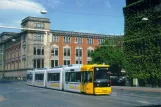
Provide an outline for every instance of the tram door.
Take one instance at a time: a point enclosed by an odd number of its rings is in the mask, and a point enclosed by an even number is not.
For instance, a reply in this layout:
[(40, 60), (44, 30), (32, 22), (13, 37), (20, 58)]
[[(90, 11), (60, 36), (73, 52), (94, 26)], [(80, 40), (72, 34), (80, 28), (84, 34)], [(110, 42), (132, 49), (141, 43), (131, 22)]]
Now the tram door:
[(85, 71), (84, 73), (83, 71), (81, 75), (82, 79), (81, 84), (81, 88), (82, 90), (81, 91), (87, 94), (93, 94), (93, 81), (92, 76), (93, 78), (92, 73), (92, 72)]

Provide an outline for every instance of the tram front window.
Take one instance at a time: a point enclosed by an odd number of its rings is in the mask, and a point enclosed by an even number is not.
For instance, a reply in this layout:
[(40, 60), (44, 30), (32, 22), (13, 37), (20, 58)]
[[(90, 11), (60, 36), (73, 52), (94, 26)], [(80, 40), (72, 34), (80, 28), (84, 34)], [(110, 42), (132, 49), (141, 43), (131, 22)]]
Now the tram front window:
[(106, 73), (108, 72), (108, 68), (102, 67), (96, 67), (94, 71), (94, 83), (95, 85), (93, 86), (98, 87), (104, 87), (109, 86), (110, 78), (110, 76)]

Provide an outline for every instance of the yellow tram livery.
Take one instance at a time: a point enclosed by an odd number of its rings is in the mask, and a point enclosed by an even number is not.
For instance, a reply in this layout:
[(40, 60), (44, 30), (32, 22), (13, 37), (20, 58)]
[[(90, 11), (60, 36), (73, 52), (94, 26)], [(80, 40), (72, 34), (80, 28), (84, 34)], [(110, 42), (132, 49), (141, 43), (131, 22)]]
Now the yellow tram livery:
[(81, 84), (81, 92), (88, 94), (110, 94), (111, 92), (110, 80), (110, 76), (108, 75), (108, 71), (109, 65), (83, 65), (81, 68), (82, 81)]
[[(34, 78), (28, 78), (27, 83), (27, 84), (36, 86), (50, 88), (65, 91), (75, 92), (80, 93), (97, 95), (102, 94), (106, 94), (106, 95), (111, 93), (110, 79), (110, 75), (108, 74), (109, 70), (109, 65), (97, 65), (95, 64), (91, 65), (87, 65), (73, 64), (75, 65), (70, 65), (66, 67), (55, 68), (49, 69), (43, 69), (38, 70), (38, 69), (33, 70), (33, 72), (29, 71), (28, 73), (28, 77), (30, 77), (31, 73), (33, 75), (32, 77)], [(41, 75), (41, 78), (37, 78), (38, 75)], [(32, 81), (32, 84), (29, 84), (30, 81)], [(41, 81), (41, 85), (40, 83)], [(37, 85), (38, 84), (40, 85)]]

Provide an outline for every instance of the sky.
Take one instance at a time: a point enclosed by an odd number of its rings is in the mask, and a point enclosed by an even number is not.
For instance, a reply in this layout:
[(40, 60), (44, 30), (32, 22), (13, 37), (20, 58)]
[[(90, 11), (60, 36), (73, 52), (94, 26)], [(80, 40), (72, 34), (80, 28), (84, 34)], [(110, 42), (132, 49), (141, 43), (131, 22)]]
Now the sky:
[[(116, 35), (120, 34), (124, 34), (124, 20), (123, 11), (122, 9), (125, 5), (125, 0), (0, 0), (0, 26), (4, 26), (21, 27), (21, 20), (29, 16), (47, 18), (49, 18), (51, 22), (50, 27), (51, 30), (60, 30), (69, 31), (82, 32), (89, 33), (108, 34), (112, 34)], [(19, 32), (19, 30), (12, 29), (8, 29), (0, 28), (0, 33), (5, 32)], [(42, 10), (46, 10), (48, 14), (41, 14), (40, 11)]]

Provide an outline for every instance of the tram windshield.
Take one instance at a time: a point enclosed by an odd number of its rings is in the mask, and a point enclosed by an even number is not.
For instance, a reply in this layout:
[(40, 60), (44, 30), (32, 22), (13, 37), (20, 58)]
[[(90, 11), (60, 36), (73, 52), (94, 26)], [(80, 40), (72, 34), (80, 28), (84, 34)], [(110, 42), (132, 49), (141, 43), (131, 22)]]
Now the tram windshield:
[(106, 73), (108, 72), (108, 68), (106, 67), (96, 67), (94, 71), (94, 81), (106, 82), (104, 81), (109, 82), (110, 80), (110, 76)]

